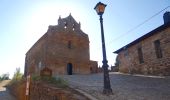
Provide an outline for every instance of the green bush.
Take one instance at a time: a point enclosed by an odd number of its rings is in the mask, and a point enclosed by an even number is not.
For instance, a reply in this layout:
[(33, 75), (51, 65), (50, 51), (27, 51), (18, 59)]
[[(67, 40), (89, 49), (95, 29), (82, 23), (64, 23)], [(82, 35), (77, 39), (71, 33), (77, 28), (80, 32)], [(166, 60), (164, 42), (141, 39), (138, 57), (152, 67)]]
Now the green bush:
[(0, 81), (7, 80), (9, 80), (9, 74), (7, 72), (6, 74), (2, 74), (0, 77)]
[(20, 71), (20, 68), (16, 68), (16, 70), (12, 79), (9, 84), (9, 86), (12, 85), (18, 84), (22, 82), (24, 79), (23, 80), (23, 75)]

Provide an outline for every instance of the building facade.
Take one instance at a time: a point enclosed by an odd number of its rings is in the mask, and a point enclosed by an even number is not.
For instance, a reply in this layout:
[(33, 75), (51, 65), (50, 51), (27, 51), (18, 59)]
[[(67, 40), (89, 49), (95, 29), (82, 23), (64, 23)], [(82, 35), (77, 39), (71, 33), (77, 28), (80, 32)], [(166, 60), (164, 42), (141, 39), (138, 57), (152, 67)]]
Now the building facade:
[(92, 61), (90, 60), (89, 47), (89, 40), (88, 35), (83, 32), (80, 28), (80, 23), (77, 23), (74, 18), (70, 15), (68, 17), (64, 18), (59, 17), (58, 21), (58, 25), (53, 26), (49, 26), (48, 30), (47, 31), (30, 49), (26, 54), (25, 63), (25, 75), (32, 74), (39, 74), (42, 69), (46, 67), (52, 70), (52, 74), (53, 76), (59, 74), (66, 74), (70, 75), (75, 74), (88, 74), (94, 72), (96, 72), (98, 66), (96, 61)]
[(120, 72), (129, 73), (143, 74), (160, 75), (170, 75), (170, 12), (166, 12), (164, 15), (164, 24), (153, 30), (141, 37), (123, 47), (116, 51), (114, 53), (118, 54), (117, 59), (117, 65), (119, 66), (119, 70)]

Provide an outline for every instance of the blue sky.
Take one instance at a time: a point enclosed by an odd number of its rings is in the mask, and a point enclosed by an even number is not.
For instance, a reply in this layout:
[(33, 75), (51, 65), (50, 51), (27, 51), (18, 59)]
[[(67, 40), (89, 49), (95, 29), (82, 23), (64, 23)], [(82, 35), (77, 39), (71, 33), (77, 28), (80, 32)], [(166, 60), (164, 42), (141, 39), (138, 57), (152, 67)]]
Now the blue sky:
[[(90, 43), (90, 56), (92, 60), (97, 60), (101, 66), (102, 56), (101, 41), (99, 17), (95, 12), (94, 7), (99, 1), (97, 0), (14, 0), (1, 0), (0, 3), (0, 64), (0, 74), (9, 72), (12, 75), (17, 67), (20, 67), (23, 73), (24, 67), (24, 63), (25, 55), (29, 48), (46, 32), (49, 25), (58, 25), (57, 21), (60, 14), (62, 18), (67, 16), (71, 13), (74, 18), (75, 18), (77, 22), (81, 22), (81, 29), (89, 35)], [(106, 44), (107, 57), (110, 65), (114, 65), (116, 55), (112, 53), (114, 51), (129, 43), (157, 27), (163, 24), (163, 18), (162, 18), (164, 11), (147, 22), (143, 25), (136, 29), (128, 33), (127, 32), (153, 15), (166, 7), (170, 5), (170, 0), (100, 0), (107, 5), (103, 16), (104, 22), (104, 29)], [(166, 11), (170, 11), (169, 7)]]

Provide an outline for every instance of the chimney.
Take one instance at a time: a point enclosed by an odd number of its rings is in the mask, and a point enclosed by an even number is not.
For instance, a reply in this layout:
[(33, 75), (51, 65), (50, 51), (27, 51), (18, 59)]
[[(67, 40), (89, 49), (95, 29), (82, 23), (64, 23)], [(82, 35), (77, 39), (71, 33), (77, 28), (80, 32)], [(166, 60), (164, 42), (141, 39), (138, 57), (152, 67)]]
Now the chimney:
[(164, 22), (164, 24), (169, 23), (170, 23), (170, 12), (168, 11), (166, 12), (165, 12), (163, 16)]

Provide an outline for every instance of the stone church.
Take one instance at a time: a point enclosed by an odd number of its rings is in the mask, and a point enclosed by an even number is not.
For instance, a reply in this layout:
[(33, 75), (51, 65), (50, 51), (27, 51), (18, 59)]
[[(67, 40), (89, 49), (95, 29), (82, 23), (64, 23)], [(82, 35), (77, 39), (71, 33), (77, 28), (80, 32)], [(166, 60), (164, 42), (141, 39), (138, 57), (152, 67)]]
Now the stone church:
[(170, 75), (170, 12), (165, 12), (163, 18), (164, 16), (164, 24), (149, 32), (141, 37), (130, 43), (121, 48), (114, 52), (114, 53), (118, 54), (117, 59), (117, 63), (120, 72), (129, 73), (143, 74), (160, 75)]
[(25, 70), (24, 74), (26, 75), (31, 74), (40, 74), (41, 70), (45, 68), (52, 70), (52, 75), (54, 76), (58, 74), (66, 74), (70, 75), (75, 74), (86, 74), (95, 73), (97, 70), (97, 66), (98, 66), (96, 61), (92, 61), (90, 60), (89, 47), (89, 38), (87, 34), (85, 33), (80, 29), (81, 27), (80, 23), (77, 23), (74, 18), (70, 14), (68, 17), (64, 18), (59, 17), (58, 21), (58, 25), (53, 26), (49, 25), (47, 32), (30, 48), (26, 54), (25, 63)]

